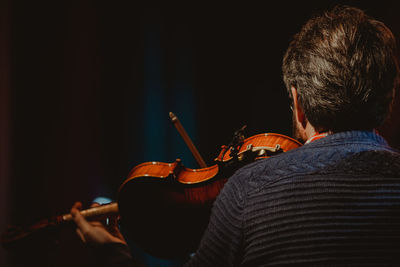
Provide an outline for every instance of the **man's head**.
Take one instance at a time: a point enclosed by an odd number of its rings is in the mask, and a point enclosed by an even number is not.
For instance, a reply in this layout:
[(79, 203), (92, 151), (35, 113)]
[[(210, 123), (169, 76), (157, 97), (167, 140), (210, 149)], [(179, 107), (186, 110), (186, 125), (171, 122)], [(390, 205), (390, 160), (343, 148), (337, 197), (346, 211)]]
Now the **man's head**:
[(300, 109), (298, 125), (306, 127), (309, 122), (317, 132), (327, 131), (334, 132), (349, 130), (370, 130), (379, 126), (384, 120), (387, 114), (394, 95), (394, 89), (397, 83), (398, 69), (396, 58), (396, 45), (394, 36), (388, 28), (381, 22), (374, 20), (359, 9), (348, 7), (336, 7), (331, 11), (309, 20), (291, 42), (283, 60), (283, 78), (290, 95), (294, 99), (295, 109)]

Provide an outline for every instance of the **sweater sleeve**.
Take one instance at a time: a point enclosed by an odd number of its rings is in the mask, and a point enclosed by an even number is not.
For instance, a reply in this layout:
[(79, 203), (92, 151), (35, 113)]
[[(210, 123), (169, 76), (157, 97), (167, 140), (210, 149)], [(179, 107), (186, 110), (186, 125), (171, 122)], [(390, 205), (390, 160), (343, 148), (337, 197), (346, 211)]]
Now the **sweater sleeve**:
[(208, 226), (203, 236), (198, 249), (195, 254), (185, 266), (236, 266), (240, 265), (242, 258), (242, 223), (244, 195), (244, 187), (240, 182), (240, 177), (244, 175), (238, 172), (230, 178), (215, 201), (212, 210)]

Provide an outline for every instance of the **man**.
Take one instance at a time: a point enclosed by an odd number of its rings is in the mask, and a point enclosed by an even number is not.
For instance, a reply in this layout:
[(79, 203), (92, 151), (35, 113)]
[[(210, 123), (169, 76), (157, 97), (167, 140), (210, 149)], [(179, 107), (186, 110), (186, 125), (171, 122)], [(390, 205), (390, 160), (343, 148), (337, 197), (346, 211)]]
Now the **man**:
[[(246, 166), (235, 173), (229, 180), (215, 202), (209, 224), (195, 256), (188, 262), (187, 266), (270, 266), (283, 265), (326, 266), (347, 265), (367, 266), (400, 265), (400, 155), (388, 146), (384, 139), (373, 130), (383, 122), (390, 108), (398, 78), (398, 66), (395, 57), (395, 40), (392, 33), (384, 24), (369, 17), (359, 9), (347, 7), (337, 7), (331, 11), (309, 20), (291, 42), (283, 60), (283, 75), (292, 103), (294, 132), (296, 137), (305, 140), (305, 146)], [(115, 228), (115, 235), (109, 234), (100, 223), (90, 224), (80, 216), (77, 203), (71, 211), (78, 226), (78, 231), (84, 241), (96, 243), (109, 254), (110, 264), (117, 266), (128, 264), (130, 256), (123, 238)]]

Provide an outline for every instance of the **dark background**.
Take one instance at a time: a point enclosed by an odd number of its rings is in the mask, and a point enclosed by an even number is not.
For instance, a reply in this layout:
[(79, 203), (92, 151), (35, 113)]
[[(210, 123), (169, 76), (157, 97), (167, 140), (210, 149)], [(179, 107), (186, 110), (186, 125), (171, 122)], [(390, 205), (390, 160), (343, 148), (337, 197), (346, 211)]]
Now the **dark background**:
[[(220, 146), (229, 142), (234, 131), (247, 124), (247, 137), (264, 131), (291, 135), (291, 113), (281, 75), (281, 61), (292, 35), (297, 32), (309, 17), (341, 2), (362, 8), (370, 15), (384, 22), (400, 39), (399, 6), (397, 1), (305, 1), (270, 1), (266, 4), (243, 1), (227, 4), (213, 2), (99, 1), (20, 1), (2, 0), (0, 4), (0, 182), (0, 232), (9, 224), (28, 225), (48, 216), (67, 212), (75, 201), (79, 200), (88, 205), (97, 196), (115, 197), (119, 186), (132, 167), (146, 161), (171, 162), (180, 157), (186, 167), (199, 168), (168, 118), (169, 110), (176, 113), (209, 166), (218, 153)], [(82, 250), (77, 241), (75, 246), (64, 245), (74, 238), (67, 234), (66, 241), (60, 240), (63, 252), (52, 252), (52, 256), (36, 253), (35, 261), (48, 266), (70, 266), (73, 261), (71, 256)], [(395, 105), (392, 119), (382, 127), (381, 132), (393, 146), (400, 148), (399, 108)], [(152, 259), (146, 259), (153, 265), (166, 266), (170, 264)], [(1, 250), (0, 265), (5, 267), (5, 251)]]

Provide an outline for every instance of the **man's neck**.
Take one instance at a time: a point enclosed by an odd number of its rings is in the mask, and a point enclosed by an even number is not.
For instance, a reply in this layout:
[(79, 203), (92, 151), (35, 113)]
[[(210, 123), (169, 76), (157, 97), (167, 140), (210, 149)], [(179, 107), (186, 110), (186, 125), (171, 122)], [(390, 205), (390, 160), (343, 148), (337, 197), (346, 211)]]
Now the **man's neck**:
[(307, 141), (308, 140), (315, 135), (318, 134), (318, 133), (312, 125), (308, 122), (306, 125), (306, 128), (304, 129), (305, 139), (304, 141)]

